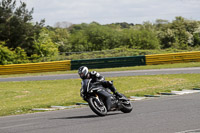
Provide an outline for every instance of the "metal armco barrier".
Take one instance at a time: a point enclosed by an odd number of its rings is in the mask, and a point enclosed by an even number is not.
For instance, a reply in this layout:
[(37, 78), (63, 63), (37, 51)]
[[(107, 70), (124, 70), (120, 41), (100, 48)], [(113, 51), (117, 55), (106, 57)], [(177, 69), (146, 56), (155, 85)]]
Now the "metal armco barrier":
[(78, 60), (74, 60), (56, 61), (52, 62), (32, 63), (22, 64), (4, 65), (0, 65), (0, 75), (14, 74), (35, 73), (45, 72), (60, 71), (72, 70), (76, 70), (81, 66), (86, 66), (89, 68), (106, 68), (121, 67), (134, 66), (147, 65), (168, 64), (178, 63), (189, 62), (200, 62), (200, 51), (195, 51), (197, 52), (186, 52), (180, 53), (160, 54), (141, 56), (124, 57), (106, 58), (94, 59)]
[(69, 60), (65, 60), (67, 61), (60, 61), (50, 62), (34, 63), (21, 64), (5, 65), (0, 65), (0, 75), (16, 74), (33, 73), (48, 72), (57, 71), (61, 71), (70, 70), (71, 68), (71, 61)]
[(134, 66), (145, 65), (145, 56), (135, 56), (131, 57), (123, 57), (107, 58), (94, 59), (80, 60), (72, 60), (71, 63), (71, 69), (74, 70), (78, 69), (81, 66), (87, 66), (89, 68), (106, 68), (119, 67)]
[(165, 64), (181, 63), (192, 62), (200, 62), (200, 51), (196, 51), (198, 52), (189, 52), (177, 53), (163, 54), (147, 55), (146, 56), (146, 65), (150, 65)]

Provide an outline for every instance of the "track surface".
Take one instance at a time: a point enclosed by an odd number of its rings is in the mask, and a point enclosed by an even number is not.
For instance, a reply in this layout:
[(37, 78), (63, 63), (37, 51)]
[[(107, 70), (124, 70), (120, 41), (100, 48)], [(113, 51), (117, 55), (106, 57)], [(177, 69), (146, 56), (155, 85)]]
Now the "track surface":
[[(127, 76), (145, 75), (149, 75), (166, 74), (173, 74), (190, 73), (200, 73), (200, 67), (194, 67), (190, 68), (180, 68), (162, 69), (145, 70), (141, 70), (125, 71), (107, 72), (103, 72), (99, 73), (106, 77), (110, 77)], [(24, 77), (6, 78), (0, 78), (0, 82), (13, 81), (28, 81), (45, 80), (51, 80), (68, 79), (74, 79), (79, 78), (78, 75), (79, 74), (59, 74), (61, 75), (56, 75), (42, 76), (38, 76)]]
[(196, 130), (200, 130), (200, 114), (199, 116), (200, 108), (200, 93), (195, 93), (197, 94), (193, 94), (178, 96), (169, 96), (148, 100), (133, 102), (134, 108), (132, 112), (128, 114), (124, 114), (120, 112), (111, 112), (108, 116), (104, 117), (98, 117), (87, 107), (75, 109), (71, 109), (56, 111), (39, 113), (22, 115), (16, 116), (0, 117), (0, 133), (175, 133), (183, 131)]

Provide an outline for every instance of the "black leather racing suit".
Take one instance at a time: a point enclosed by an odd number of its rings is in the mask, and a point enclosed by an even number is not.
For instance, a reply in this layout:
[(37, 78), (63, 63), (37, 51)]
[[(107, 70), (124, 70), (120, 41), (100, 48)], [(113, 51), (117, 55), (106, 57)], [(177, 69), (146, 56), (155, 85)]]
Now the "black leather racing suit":
[[(91, 83), (100, 82), (103, 87), (105, 88), (109, 88), (113, 93), (117, 92), (117, 91), (113, 85), (111, 81), (106, 81), (105, 78), (95, 71), (91, 71), (93, 72), (89, 72), (88, 79), (92, 79), (91, 82)], [(111, 108), (111, 94), (104, 90), (100, 91), (98, 91), (98, 95), (106, 99), (106, 105), (108, 112)], [(87, 99), (84, 99), (84, 95), (86, 94), (83, 94), (87, 92), (83, 91), (81, 95), (85, 101)]]
[(108, 88), (114, 93), (118, 92), (117, 91), (115, 87), (114, 87), (112, 82), (110, 81), (106, 81), (104, 77), (97, 72), (95, 71), (91, 71), (93, 72), (89, 72), (89, 76), (88, 76), (91, 80), (92, 78), (92, 83), (99, 82), (101, 82), (103, 86), (103, 87)]

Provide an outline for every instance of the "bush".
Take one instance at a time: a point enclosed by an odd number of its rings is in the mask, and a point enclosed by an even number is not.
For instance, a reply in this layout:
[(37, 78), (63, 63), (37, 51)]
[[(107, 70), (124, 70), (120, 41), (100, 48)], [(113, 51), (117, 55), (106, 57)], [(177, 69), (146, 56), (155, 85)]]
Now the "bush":
[(9, 64), (13, 64), (14, 62), (14, 58), (15, 60), (16, 56), (15, 52), (10, 50), (9, 48), (8, 50), (8, 47), (2, 45), (5, 45), (5, 42), (0, 42), (0, 64), (2, 65)]

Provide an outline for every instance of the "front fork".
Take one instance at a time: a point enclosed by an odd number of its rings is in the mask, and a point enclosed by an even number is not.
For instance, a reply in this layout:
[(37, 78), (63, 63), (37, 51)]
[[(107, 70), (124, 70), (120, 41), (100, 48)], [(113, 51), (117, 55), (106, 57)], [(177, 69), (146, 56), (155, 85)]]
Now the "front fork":
[(103, 105), (100, 99), (99, 100), (99, 96), (96, 94), (95, 94), (97, 101), (97, 102), (100, 106), (104, 106)]

